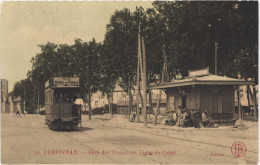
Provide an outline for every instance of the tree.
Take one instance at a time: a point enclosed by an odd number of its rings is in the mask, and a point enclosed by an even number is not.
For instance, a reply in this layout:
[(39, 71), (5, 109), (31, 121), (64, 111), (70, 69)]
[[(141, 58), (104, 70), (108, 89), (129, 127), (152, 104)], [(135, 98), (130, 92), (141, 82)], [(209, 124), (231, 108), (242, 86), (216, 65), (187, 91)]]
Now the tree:
[(57, 45), (53, 43), (47, 42), (47, 43), (43, 45), (38, 45), (41, 49), (41, 53), (37, 54), (36, 56), (32, 58), (31, 63), (32, 61), (32, 67), (31, 71), (28, 72), (27, 77), (32, 80), (33, 86), (34, 89), (40, 93), (40, 105), (43, 106), (44, 104), (44, 92), (45, 88), (44, 85), (47, 80), (49, 80), (54, 77), (69, 77), (74, 76), (75, 72), (74, 68), (72, 66), (73, 61), (72, 50), (70, 46), (66, 44), (61, 45)]
[[(34, 85), (30, 79), (25, 79), (18, 82), (14, 85), (13, 94), (14, 99), (17, 99), (19, 96), (21, 99), (21, 103), (20, 105), (23, 112), (26, 110), (26, 112), (31, 114), (36, 113), (37, 107), (34, 101), (34, 89), (33, 85)], [(24, 107), (24, 102), (25, 104), (25, 110)]]
[[(166, 35), (164, 37), (166, 41), (166, 50), (169, 55), (169, 73), (175, 72), (175, 75), (181, 74), (183, 76), (187, 76), (188, 70), (197, 69), (210, 66), (210, 72), (213, 73), (214, 69), (214, 43), (218, 42), (219, 46), (218, 51), (218, 74), (227, 76), (236, 77), (238, 72), (241, 72), (241, 70), (234, 69), (234, 61), (240, 59), (241, 50), (250, 50), (250, 55), (254, 58), (256, 58), (255, 47), (257, 47), (257, 11), (257, 3), (255, 2), (250, 3), (240, 2), (215, 2), (212, 1), (208, 2), (154, 2), (153, 4), (155, 9), (164, 21), (166, 28)], [(254, 68), (254, 73), (258, 69)]]
[(70, 61), (73, 61), (73, 66), (75, 69), (75, 75), (79, 76), (80, 78), (80, 84), (83, 97), (87, 94), (87, 100), (89, 107), (89, 118), (91, 121), (91, 110), (92, 112), (91, 105), (91, 99), (92, 93), (94, 93), (98, 90), (98, 86), (100, 78), (100, 72), (99, 74), (100, 66), (99, 68), (98, 58), (100, 54), (101, 46), (101, 44), (96, 42), (95, 39), (91, 39), (93, 40), (89, 42), (82, 42), (82, 40), (76, 38), (75, 43), (72, 47), (74, 53), (73, 59)]
[(104, 94), (108, 97), (107, 98), (109, 105), (109, 112), (111, 115), (112, 117), (113, 109), (112, 111), (113, 96), (113, 92), (116, 85), (116, 83), (119, 77), (119, 68), (117, 67), (118, 61), (116, 61), (115, 57), (111, 52), (111, 48), (107, 42), (103, 42), (105, 43), (101, 46), (101, 54), (99, 59), (100, 71), (100, 75), (99, 90)]
[(111, 56), (110, 56), (115, 62), (119, 62), (114, 66), (117, 68), (115, 71), (120, 78), (118, 83), (122, 87), (125, 92), (129, 91), (129, 105), (132, 105), (132, 94), (131, 90), (135, 82), (136, 63), (137, 46), (137, 42), (136, 38), (138, 30), (138, 27), (134, 21), (133, 15), (130, 10), (125, 8), (125, 9), (119, 11), (115, 11), (115, 13), (110, 17), (110, 22), (107, 26), (107, 31), (105, 37), (104, 43), (107, 48), (108, 46)]

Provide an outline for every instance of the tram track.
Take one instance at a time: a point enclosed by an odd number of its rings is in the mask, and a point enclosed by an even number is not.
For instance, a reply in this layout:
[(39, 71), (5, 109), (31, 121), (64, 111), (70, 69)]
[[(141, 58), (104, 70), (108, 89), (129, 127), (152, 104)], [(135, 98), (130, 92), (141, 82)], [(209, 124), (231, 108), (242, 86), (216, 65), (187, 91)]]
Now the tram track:
[[(118, 129), (122, 129), (130, 131), (134, 131), (145, 134), (149, 135), (154, 136), (160, 137), (165, 139), (166, 138), (169, 140), (165, 141), (164, 139), (164, 143), (175, 145), (176, 145), (176, 143), (172, 143), (172, 140), (179, 140), (183, 142), (181, 143), (183, 147), (195, 149), (199, 151), (203, 151), (208, 152), (208, 150), (207, 149), (203, 149), (199, 147), (193, 147), (197, 145), (195, 145), (191, 147), (187, 142), (201, 145), (209, 145), (214, 147), (218, 147), (222, 149), (224, 148), (228, 150), (230, 150), (230, 146), (228, 146), (216, 144), (205, 142), (198, 141), (194, 140), (181, 138), (177, 137), (167, 137), (163, 135), (159, 135), (154, 133), (148, 132), (143, 131), (145, 130), (139, 130), (131, 128), (123, 128), (119, 126), (109, 125), (100, 124), (103, 125), (98, 128), (106, 130), (104, 127), (112, 127)], [(110, 132), (117, 133), (123, 135), (124, 135), (121, 130), (119, 131), (117, 131), (109, 129)], [(258, 163), (256, 162), (249, 160), (244, 160), (248, 163), (251, 164)], [(258, 154), (258, 152), (247, 150), (247, 152), (254, 154)], [(234, 159), (234, 157), (233, 156), (225, 155), (225, 157), (230, 157), (228, 158)], [(129, 151), (128, 149), (120, 147), (122, 149)], [(156, 162), (159, 163), (163, 163), (161, 162)], [(141, 154), (140, 156), (142, 156)], [(146, 156), (145, 158), (147, 158)]]
[[(95, 150), (95, 149), (90, 147), (84, 143), (78, 140), (73, 137), (73, 134), (65, 134), (66, 132), (63, 133), (63, 134), (68, 137), (76, 141), (82, 145), (87, 147), (87, 148), (91, 150)], [(138, 156), (152, 161), (156, 163), (163, 164), (163, 162), (159, 161), (156, 160), (140, 154), (138, 154), (134, 156)], [(132, 150), (130, 150), (124, 147), (121, 147), (117, 145), (114, 143), (113, 147), (120, 149), (122, 151), (127, 151), (132, 152)], [(126, 163), (124, 162), (119, 162), (116, 160), (111, 158), (111, 156), (103, 155), (106, 157), (109, 159), (110, 159), (116, 163), (121, 164)], [(116, 134), (121, 134), (123, 137), (124, 135), (122, 132), (109, 130), (109, 132), (118, 133)], [(70, 131), (74, 133), (77, 133), (87, 135), (89, 136), (90, 135), (84, 132)], [(98, 141), (94, 143), (99, 143), (97, 144), (101, 145), (101, 143), (104, 143), (100, 141), (102, 140), (98, 140)], [(101, 126), (100, 129), (103, 129)], [(94, 138), (93, 136), (92, 138)], [(106, 144), (105, 142), (104, 144)]]
[[(199, 141), (194, 140), (190, 139), (186, 139), (177, 137), (166, 137), (168, 138), (175, 139), (179, 140), (192, 142), (201, 144), (210, 145), (221, 147), (225, 148), (230, 149), (230, 146), (228, 146), (217, 144), (210, 143)], [(108, 126), (113, 127), (115, 128), (128, 130), (135, 131), (142, 133), (145, 133), (150, 135), (161, 136), (159, 137), (164, 137), (166, 136), (156, 134), (154, 133), (148, 132), (150, 133), (146, 132), (145, 131), (145, 130), (140, 131), (136, 129), (130, 128), (123, 128), (119, 126), (110, 125)], [(258, 154), (258, 152), (247, 150), (247, 152), (249, 152), (253, 153)]]

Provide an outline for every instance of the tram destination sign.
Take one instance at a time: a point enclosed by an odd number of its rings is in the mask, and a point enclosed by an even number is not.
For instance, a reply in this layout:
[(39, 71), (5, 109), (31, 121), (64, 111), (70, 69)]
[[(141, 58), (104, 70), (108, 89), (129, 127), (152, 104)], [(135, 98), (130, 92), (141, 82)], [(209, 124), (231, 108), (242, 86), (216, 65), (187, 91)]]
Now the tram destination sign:
[(79, 78), (73, 77), (57, 77), (53, 79), (53, 85), (57, 87), (66, 87), (75, 86), (79, 86)]

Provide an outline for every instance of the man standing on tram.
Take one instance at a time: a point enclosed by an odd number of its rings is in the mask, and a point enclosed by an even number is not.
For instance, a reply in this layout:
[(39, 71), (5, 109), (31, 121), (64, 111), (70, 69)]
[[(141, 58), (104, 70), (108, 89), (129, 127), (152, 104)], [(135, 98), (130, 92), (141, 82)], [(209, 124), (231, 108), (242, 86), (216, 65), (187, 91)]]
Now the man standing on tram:
[(77, 94), (77, 97), (75, 101), (74, 102), (75, 105), (77, 105), (78, 114), (80, 117), (81, 120), (81, 111), (84, 104), (82, 99), (80, 98), (80, 94)]

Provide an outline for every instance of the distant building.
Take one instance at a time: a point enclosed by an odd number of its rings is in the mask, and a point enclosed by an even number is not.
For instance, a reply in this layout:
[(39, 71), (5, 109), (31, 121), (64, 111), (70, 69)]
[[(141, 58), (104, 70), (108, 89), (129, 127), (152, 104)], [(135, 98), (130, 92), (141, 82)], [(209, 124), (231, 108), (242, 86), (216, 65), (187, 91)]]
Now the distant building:
[(1, 97), (3, 100), (4, 96), (7, 100), (8, 92), (8, 80), (4, 79), (0, 79), (1, 87), (0, 91), (1, 89)]
[[(114, 90), (113, 91), (113, 104), (116, 104), (118, 112), (119, 113), (126, 113), (128, 109), (128, 102), (129, 100), (128, 93), (123, 90), (117, 83), (116, 86)], [(104, 94), (103, 96), (102, 92), (98, 91), (95, 94), (94, 92), (91, 98), (91, 105), (92, 109), (99, 108), (103, 107), (108, 104), (107, 96)], [(161, 100), (160, 104), (160, 108), (159, 113), (166, 114), (166, 96), (165, 92), (162, 92)], [(157, 101), (159, 92), (159, 90), (153, 90), (152, 93), (152, 100), (153, 106), (155, 109)], [(132, 88), (133, 102), (133, 106), (137, 105), (136, 104), (136, 98), (137, 94), (136, 87), (135, 85), (133, 90)], [(149, 97), (147, 94), (147, 106), (149, 106)], [(139, 102), (139, 106), (141, 109), (141, 99)], [(141, 92), (142, 94), (142, 89)], [(88, 107), (87, 110), (88, 112)]]
[[(92, 95), (91, 100), (91, 105), (92, 109), (103, 107), (108, 104), (107, 96), (104, 94), (103, 96), (102, 92), (98, 91)], [(122, 88), (121, 88), (117, 83), (116, 86), (114, 90), (113, 91), (113, 104), (117, 104), (120, 101), (127, 100), (128, 102), (128, 97), (126, 92), (124, 92)]]
[[(241, 99), (240, 97), (241, 104), (243, 107), (248, 106), (253, 106), (253, 102), (251, 97), (248, 95), (247, 88), (246, 86), (240, 86), (240, 93)], [(258, 94), (258, 85), (254, 86), (256, 87), (256, 95), (257, 105), (259, 105)], [(235, 93), (235, 106), (238, 106), (237, 96)], [(252, 92), (252, 88), (250, 85), (251, 90)], [(248, 103), (248, 99), (249, 97), (249, 101)], [(247, 104), (250, 103), (250, 105)]]

